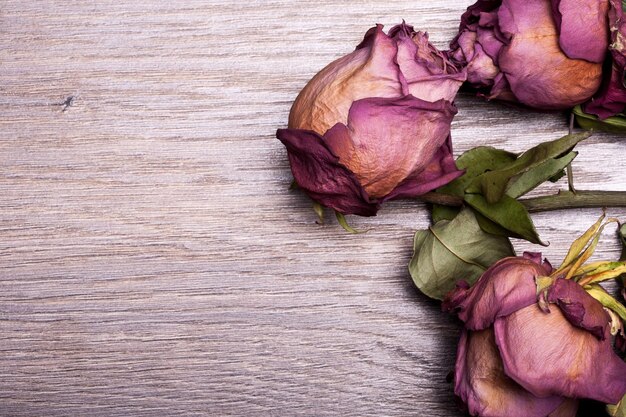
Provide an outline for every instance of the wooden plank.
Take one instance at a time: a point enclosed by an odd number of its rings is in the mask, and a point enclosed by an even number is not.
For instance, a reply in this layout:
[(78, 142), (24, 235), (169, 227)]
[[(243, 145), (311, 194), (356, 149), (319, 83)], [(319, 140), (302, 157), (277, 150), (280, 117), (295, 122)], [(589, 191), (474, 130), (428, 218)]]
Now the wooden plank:
[[(238, 2), (215, 0), (117, 2), (35, 1), (5, 0), (0, 8), (0, 336), (0, 414), (9, 416), (60, 415), (120, 416), (191, 415), (459, 415), (446, 376), (453, 366), (458, 324), (413, 288), (406, 266), (411, 255), (412, 233), (429, 223), (424, 205), (410, 201), (388, 203), (375, 219), (350, 218), (354, 227), (372, 230), (360, 236), (347, 235), (333, 222), (318, 226), (308, 200), (299, 193), (286, 191), (291, 178), (283, 147), (274, 137), (275, 128), (285, 126), (291, 102), (308, 79), (328, 62), (352, 50), (367, 29), (378, 21), (390, 25), (402, 19), (430, 32), (432, 41), (442, 49), (453, 36), (461, 13), (472, 1), (312, 2), (286, 0)], [(566, 133), (565, 115), (522, 112), (461, 94), (453, 130), (457, 154), (479, 144), (499, 145), (515, 151)], [(599, 134), (581, 146), (575, 169), (579, 188), (626, 190), (618, 155), (624, 153), (624, 142), (614, 135)], [(543, 251), (552, 259), (561, 260), (570, 241), (599, 215), (598, 209), (534, 215), (541, 234), (552, 245)], [(601, 241), (599, 256), (615, 258), (619, 247), (609, 234)], [(609, 213), (626, 219), (626, 211), (613, 209)], [(519, 251), (537, 247), (516, 242)], [(565, 186), (563, 182), (542, 191), (547, 192)]]

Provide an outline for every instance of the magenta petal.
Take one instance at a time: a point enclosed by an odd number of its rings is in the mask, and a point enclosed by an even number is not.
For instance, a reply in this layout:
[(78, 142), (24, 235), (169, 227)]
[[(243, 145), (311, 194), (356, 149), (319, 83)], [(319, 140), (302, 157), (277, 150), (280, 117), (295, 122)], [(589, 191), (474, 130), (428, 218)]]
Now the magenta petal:
[(500, 26), (504, 32), (512, 35), (511, 43), (504, 48), (499, 56), (499, 68), (505, 75), (511, 90), (519, 102), (535, 108), (550, 110), (568, 108), (581, 103), (590, 98), (600, 85), (600, 65), (578, 60), (568, 60), (555, 41), (557, 36), (556, 29), (553, 25), (550, 4), (543, 0), (527, 0), (523, 2), (504, 0), (498, 14)]
[[(497, 12), (500, 31), (509, 39), (518, 33), (523, 31), (533, 24), (528, 25), (527, 20), (537, 14), (536, 6), (535, 8), (534, 5), (543, 0), (529, 0), (526, 2), (517, 2), (509, 0), (503, 0), (502, 3)], [(542, 14), (540, 10), (538, 14)], [(518, 25), (518, 18), (520, 25)]]
[(591, 62), (602, 63), (605, 57), (608, 45), (609, 33), (609, 27), (607, 18), (608, 0), (587, 1), (583, 2), (579, 0), (552, 0), (552, 6), (559, 33), (559, 43), (564, 53), (571, 59), (584, 59)]
[(412, 198), (436, 189), (445, 185), (457, 178), (463, 175), (464, 171), (458, 169), (455, 162), (452, 151), (452, 143), (450, 135), (445, 144), (441, 146), (432, 159), (429, 165), (422, 170), (410, 176), (395, 188), (390, 194), (385, 197), (385, 200), (389, 200), (403, 198)]
[(588, 113), (596, 115), (603, 119), (613, 116), (624, 111), (626, 107), (626, 86), (624, 85), (626, 61), (626, 43), (622, 40), (626, 38), (626, 22), (622, 8), (622, 4), (621, 0), (610, 0), (610, 6), (608, 15), (611, 29), (611, 44), (609, 48), (612, 62), (610, 76), (606, 77), (601, 88), (591, 101), (587, 103), (583, 106), (583, 110)]
[(525, 307), (536, 304), (537, 298), (537, 289), (535, 281), (535, 277), (548, 275), (546, 270), (541, 266), (530, 260), (518, 257), (502, 259), (489, 268), (481, 277), (472, 288), (468, 290), (458, 289), (449, 294), (444, 301), (444, 309), (457, 312), (460, 319), (464, 321), (467, 329), (474, 330), (482, 330), (492, 325), (497, 318), (505, 316)]
[(553, 272), (553, 268), (551, 264), (546, 257), (542, 261), (542, 254), (539, 252), (529, 252), (527, 251), (523, 253), (523, 258), (528, 259), (542, 266), (545, 270), (548, 275), (552, 273)]
[(473, 45), (474, 51), (473, 59), (468, 63), (467, 70), (467, 78), (468, 82), (477, 87), (492, 87), (495, 79), (501, 74), (500, 71), (494, 63), (494, 59), (485, 52), (482, 44), (477, 43)]
[[(458, 347), (455, 371), (455, 393), (466, 403), (471, 415), (485, 417), (545, 417), (564, 405), (564, 398), (553, 396), (545, 398), (538, 398), (506, 376), (494, 339), (493, 328), (477, 332), (464, 331)], [(554, 416), (567, 416), (567, 414), (554, 414)]]
[(501, 48), (505, 46), (505, 44), (497, 38), (493, 30), (479, 27), (477, 33), (477, 38), (478, 42), (481, 46), (484, 51), (493, 61), (497, 66), (498, 62), (498, 56), (500, 52)]
[(601, 120), (623, 112), (626, 108), (626, 89), (623, 83), (625, 73), (623, 67), (619, 67), (614, 63), (609, 79), (605, 83), (599, 92), (597, 96), (583, 106), (583, 111), (598, 116)]
[(338, 158), (328, 147), (320, 136), (316, 132), (294, 129), (278, 129), (277, 138), (287, 147), (292, 173), (297, 183), (311, 198), (324, 206), (332, 208), (344, 214), (356, 214), (364, 216), (374, 216), (378, 209), (378, 204), (370, 201), (368, 196), (353, 174), (344, 166), (340, 163)]
[(617, 403), (626, 392), (626, 363), (614, 353), (609, 337), (602, 341), (586, 330), (572, 326), (560, 309), (552, 308), (550, 313), (544, 313), (535, 304), (515, 312), (509, 316), (497, 319), (494, 325), (496, 341), (503, 361), (506, 374), (527, 390), (539, 397), (560, 396), (571, 398), (587, 398), (611, 404)]
[(465, 66), (467, 71), (467, 81), (476, 88), (491, 87), (499, 71), (496, 65), (498, 52), (503, 43), (494, 32), (498, 28), (493, 26), (497, 20), (497, 16), (494, 10), (500, 5), (500, 1), (479, 1), (468, 8), (462, 17), (459, 32), (450, 45), (451, 50), (447, 54), (451, 61), (459, 66)]
[[(459, 34), (461, 34), (465, 29), (479, 21), (481, 14), (491, 12), (497, 9), (501, 5), (502, 1), (500, 0), (477, 0), (477, 2), (470, 6), (466, 10), (461, 17), (461, 22), (459, 28)], [(451, 42), (451, 49), (456, 49), (456, 42), (458, 38), (458, 34), (456, 38)]]
[(548, 289), (547, 302), (558, 304), (557, 305), (572, 325), (587, 330), (602, 341), (605, 337), (608, 326), (609, 318), (602, 305), (594, 299), (577, 283), (571, 280), (561, 279), (557, 279), (553, 285)]
[[(325, 137), (342, 164), (353, 173), (370, 197), (383, 199), (405, 180), (425, 170), (449, 136), (452, 119), (457, 109), (449, 102), (442, 100), (435, 102), (424, 101), (411, 96), (399, 98), (388, 99), (380, 98), (370, 98), (357, 101), (351, 107), (348, 119), (348, 126), (336, 125), (326, 133)], [(349, 139), (335, 140), (339, 134), (342, 138), (349, 135)], [(337, 147), (336, 142), (351, 145)]]
[(523, 253), (523, 258), (530, 260), (536, 263), (541, 265), (542, 259), (542, 254), (539, 252), (528, 252), (528, 251)]
[(490, 92), (487, 96), (488, 99), (495, 99), (512, 102), (518, 102), (516, 97), (511, 90), (510, 84), (506, 78), (503, 73), (499, 73), (494, 80), (494, 84)]
[(452, 102), (461, 86), (466, 79), (465, 71), (459, 71), (448, 59), (445, 55), (430, 44), (426, 33), (417, 32), (410, 26), (403, 24), (390, 29), (389, 36), (396, 41), (398, 51), (396, 58), (403, 77), (407, 84), (405, 93), (420, 99), (433, 102), (442, 99)]
[(294, 129), (312, 130), (321, 135), (337, 123), (347, 123), (348, 113), (354, 101), (370, 97), (397, 97), (403, 95), (403, 89), (406, 89), (405, 82), (403, 87), (400, 70), (395, 60), (397, 53), (396, 43), (382, 31), (382, 25), (378, 25), (368, 31), (360, 45), (351, 53), (331, 63), (314, 76), (297, 97), (290, 111), (288, 127)]
[(562, 16), (560, 11), (559, 8), (561, 1), (562, 0), (550, 0), (553, 18), (554, 18), (554, 22), (557, 29), (560, 33), (562, 21)]

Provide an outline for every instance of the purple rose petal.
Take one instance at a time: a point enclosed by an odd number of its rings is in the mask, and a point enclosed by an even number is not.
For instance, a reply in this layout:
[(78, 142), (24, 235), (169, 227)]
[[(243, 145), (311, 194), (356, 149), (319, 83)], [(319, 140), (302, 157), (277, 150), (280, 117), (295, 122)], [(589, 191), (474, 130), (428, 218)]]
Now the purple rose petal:
[(458, 313), (459, 318), (465, 322), (465, 328), (472, 330), (482, 330), (491, 326), (497, 318), (506, 316), (522, 308), (535, 304), (537, 300), (537, 289), (535, 281), (535, 277), (548, 275), (542, 266), (530, 260), (522, 258), (506, 258), (499, 261), (488, 269), (480, 278), (471, 289), (467, 290), (458, 289), (449, 294), (444, 301), (444, 308), (448, 311), (453, 311)]
[[(503, 364), (494, 339), (493, 328), (475, 332), (464, 331), (459, 344), (455, 371), (455, 393), (466, 403), (471, 415), (486, 417), (533, 417), (558, 416), (557, 409), (562, 413), (567, 408), (571, 409), (570, 402), (559, 396), (551, 396), (540, 398), (529, 392), (505, 374)], [(566, 416), (572, 414), (560, 414)]]
[[(372, 98), (357, 101), (353, 105), (348, 116), (348, 125), (337, 124), (325, 134), (328, 145), (340, 159), (341, 163), (354, 173), (359, 182), (370, 196), (376, 198), (384, 198), (407, 178), (416, 177), (429, 166), (449, 137), (450, 123), (457, 110), (449, 102), (442, 100), (432, 103), (410, 96), (392, 99)], [(430, 183), (437, 178), (426, 178)]]
[(352, 173), (339, 162), (339, 158), (333, 154), (322, 138), (314, 132), (294, 129), (279, 129), (276, 135), (287, 148), (293, 175), (298, 184), (310, 197), (323, 205), (344, 213), (358, 214), (364, 216), (374, 216), (378, 209), (378, 203), (370, 201), (366, 192)]
[(605, 58), (608, 45), (609, 33), (608, 16), (608, 0), (587, 1), (573, 0), (552, 0), (553, 13), (559, 35), (559, 45), (568, 57), (574, 59), (583, 59), (591, 62), (602, 63)]
[(533, 394), (540, 397), (561, 396), (572, 398), (589, 398), (611, 404), (617, 403), (626, 392), (626, 363), (615, 354), (608, 337), (604, 340), (600, 340), (593, 334), (578, 327), (573, 326), (559, 308), (553, 308), (550, 313), (544, 313), (535, 304), (496, 320), (494, 327), (496, 340), (504, 365), (505, 373)]

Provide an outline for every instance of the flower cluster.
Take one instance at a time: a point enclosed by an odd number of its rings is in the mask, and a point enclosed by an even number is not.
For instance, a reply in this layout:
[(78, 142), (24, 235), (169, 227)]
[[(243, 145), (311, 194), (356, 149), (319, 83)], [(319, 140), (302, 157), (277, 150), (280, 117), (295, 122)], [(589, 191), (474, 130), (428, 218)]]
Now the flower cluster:
[(468, 68), (468, 83), (484, 91), (487, 98), (515, 102), (539, 109), (566, 109), (589, 100), (599, 87), (602, 79), (602, 66), (608, 46), (607, 1), (586, 1), (583, 8), (579, 1), (563, 0), (512, 0), (490, 1), (480, 0), (462, 15), (459, 35), (452, 41), (450, 54), (452, 61)]
[[(559, 208), (626, 206), (625, 194), (574, 190), (570, 164), (577, 155), (573, 148), (591, 133), (579, 133), (542, 143), (519, 155), (491, 147), (473, 148), (454, 161), (450, 126), (457, 111), (454, 100), (462, 84), (487, 99), (545, 111), (571, 109), (581, 126), (626, 132), (626, 4), (619, 0), (478, 0), (461, 16), (459, 31), (447, 51), (440, 51), (429, 42), (428, 36), (403, 22), (385, 33), (381, 24), (370, 29), (354, 51), (324, 68), (303, 88), (292, 106), (287, 128), (277, 130), (277, 138), (285, 145), (295, 183), (314, 201), (318, 215), (324, 206), (335, 211), (346, 230), (344, 214), (374, 216), (385, 201), (402, 198), (418, 198), (432, 203), (433, 227), (415, 233), (414, 256), (408, 268), (415, 283), (424, 294), (443, 301), (443, 309), (457, 315), (463, 323), (455, 370), (455, 390), (472, 416), (575, 417), (581, 398), (604, 402), (612, 417), (626, 417), (626, 363), (617, 350), (626, 350), (626, 307), (599, 284), (626, 273), (626, 261), (587, 263), (606, 224), (603, 217), (580, 238), (576, 240), (562, 265), (557, 269), (535, 252), (516, 257), (509, 238), (519, 238), (542, 244), (529, 212)], [(552, 197), (519, 199), (542, 183), (563, 177), (567, 169), (569, 190)], [(621, 228), (621, 234), (626, 259), (626, 227)]]

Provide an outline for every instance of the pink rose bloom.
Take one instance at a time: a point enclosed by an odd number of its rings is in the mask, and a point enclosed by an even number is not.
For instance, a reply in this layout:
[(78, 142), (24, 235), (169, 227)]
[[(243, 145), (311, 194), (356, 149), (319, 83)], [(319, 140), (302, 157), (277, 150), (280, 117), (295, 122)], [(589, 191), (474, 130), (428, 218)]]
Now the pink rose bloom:
[(552, 266), (540, 262), (540, 256), (525, 253), (525, 257), (504, 258), (488, 269), (471, 289), (462, 284), (448, 295), (444, 303), (444, 309), (456, 313), (464, 323), (464, 330), (458, 347), (455, 374), (455, 392), (466, 404), (472, 416), (493, 417), (557, 417), (576, 416), (578, 399), (588, 398), (610, 404), (617, 404), (626, 393), (626, 363), (615, 353), (611, 342), (610, 317), (601, 304), (592, 297), (575, 281), (557, 277), (544, 295), (550, 311), (543, 310), (538, 303), (536, 278), (550, 275)]
[(626, 86), (625, 82), (626, 52), (626, 24), (621, 0), (610, 0), (609, 21), (609, 25), (611, 33), (611, 44), (609, 45), (610, 57), (610, 69), (606, 75), (601, 89), (591, 100), (583, 106), (583, 110), (588, 113), (596, 115), (602, 119), (622, 113), (623, 113), (626, 107)]
[(446, 57), (429, 43), (426, 35), (403, 23), (391, 29), (387, 36), (379, 24), (367, 32), (364, 39), (354, 52), (333, 62), (317, 74), (299, 94), (290, 112), (288, 129), (279, 129), (276, 136), (286, 146), (295, 182), (314, 200), (343, 214), (374, 215), (385, 200), (418, 196), (441, 186), (463, 174), (454, 164), (450, 136), (450, 124), (457, 110), (451, 102), (465, 79), (465, 73), (449, 62)]
[(478, 89), (487, 98), (519, 103), (533, 108), (550, 110), (570, 108), (586, 101), (599, 89), (602, 77), (602, 68), (608, 45), (608, 0), (479, 0), (462, 15), (459, 33), (451, 44), (450, 59), (458, 65), (467, 66), (469, 84)]

